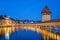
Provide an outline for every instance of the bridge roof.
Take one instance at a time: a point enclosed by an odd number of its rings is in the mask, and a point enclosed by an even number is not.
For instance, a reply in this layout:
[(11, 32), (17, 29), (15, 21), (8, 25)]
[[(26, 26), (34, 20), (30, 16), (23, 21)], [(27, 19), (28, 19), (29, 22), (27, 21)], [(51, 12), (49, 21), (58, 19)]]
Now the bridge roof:
[(22, 22), (24, 24), (31, 24), (42, 23), (54, 22), (60, 22), (60, 19), (52, 19), (54, 20), (44, 21), (45, 22), (39, 21), (33, 21), (33, 23), (29, 23), (32, 21), (26, 20), (19, 20), (18, 23)]
[(41, 22), (42, 23), (53, 22), (60, 22), (60, 19), (55, 19), (53, 20), (52, 20)]
[[(13, 18), (9, 17), (10, 20), (11, 18), (11, 20), (16, 22), (19, 23), (21, 22), (25, 24), (26, 22), (26, 24), (31, 23), (42, 23), (53, 22), (60, 22), (60, 19), (55, 19), (47, 21), (41, 22), (43, 21), (39, 21), (27, 20), (14, 20)], [(0, 15), (0, 20), (3, 20), (4, 18), (4, 21), (7, 16), (6, 15), (2, 16), (4, 15)]]

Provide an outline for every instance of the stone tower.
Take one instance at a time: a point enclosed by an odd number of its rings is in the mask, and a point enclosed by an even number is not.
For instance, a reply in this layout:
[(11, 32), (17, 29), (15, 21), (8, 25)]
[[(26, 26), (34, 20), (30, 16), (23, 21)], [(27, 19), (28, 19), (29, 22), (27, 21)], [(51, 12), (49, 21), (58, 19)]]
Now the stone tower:
[(43, 9), (41, 13), (42, 13), (42, 21), (49, 21), (50, 19), (50, 14), (51, 12), (47, 6), (46, 5), (44, 9)]

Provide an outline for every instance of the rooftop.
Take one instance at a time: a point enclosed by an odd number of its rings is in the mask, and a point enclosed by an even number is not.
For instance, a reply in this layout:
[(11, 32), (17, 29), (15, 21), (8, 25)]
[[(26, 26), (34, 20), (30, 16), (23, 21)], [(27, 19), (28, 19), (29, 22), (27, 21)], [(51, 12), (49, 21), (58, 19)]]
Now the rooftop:
[(45, 6), (41, 13), (44, 14), (50, 14), (51, 13), (50, 9), (46, 6)]

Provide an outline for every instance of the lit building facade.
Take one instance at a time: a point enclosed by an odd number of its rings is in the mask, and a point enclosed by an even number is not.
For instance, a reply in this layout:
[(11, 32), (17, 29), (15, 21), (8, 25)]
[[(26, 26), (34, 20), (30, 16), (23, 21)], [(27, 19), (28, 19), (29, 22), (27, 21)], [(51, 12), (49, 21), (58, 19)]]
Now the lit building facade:
[[(26, 20), (22, 21), (24, 20), (15, 20), (11, 18), (8, 16), (2, 16), (1, 14), (0, 19), (0, 34), (2, 34), (2, 35), (9, 30), (9, 33), (12, 33), (13, 31), (18, 29), (19, 28), (23, 28), (24, 26), (27, 27), (42, 27), (40, 26), (49, 27), (53, 26), (56, 27), (60, 27), (60, 19), (54, 20), (50, 20), (51, 11), (49, 10), (47, 6), (45, 6), (45, 7), (41, 13), (42, 13), (42, 22), (38, 22)], [(18, 28), (17, 29), (17, 27), (18, 27)], [(8, 28), (9, 28), (9, 29), (8, 30)], [(2, 33), (2, 31), (3, 31), (3, 32)]]

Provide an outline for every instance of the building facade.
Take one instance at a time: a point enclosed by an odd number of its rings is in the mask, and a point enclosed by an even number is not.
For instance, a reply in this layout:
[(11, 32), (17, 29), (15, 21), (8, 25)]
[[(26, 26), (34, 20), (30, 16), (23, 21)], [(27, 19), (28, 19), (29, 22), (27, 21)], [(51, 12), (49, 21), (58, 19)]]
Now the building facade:
[[(42, 15), (42, 21), (41, 22), (37, 22), (26, 20), (22, 21), (24, 20), (15, 20), (9, 17), (10, 16), (1, 15), (0, 18), (0, 34), (4, 34), (5, 31), (5, 28), (7, 29), (6, 31), (8, 31), (8, 26), (10, 28), (11, 28), (9, 32), (12, 33), (12, 31), (16, 30), (17, 30), (17, 27), (21, 27), (20, 28), (25, 26), (28, 27), (28, 26), (31, 27), (37, 27), (35, 26), (39, 27), (44, 26), (45, 27), (49, 27), (53, 26), (56, 27), (60, 27), (60, 19), (52, 20), (50, 20), (50, 18), (51, 12), (47, 6), (45, 6), (45, 7), (41, 13)], [(2, 29), (3, 27), (4, 29)], [(3, 30), (4, 32), (2, 32)], [(14, 28), (15, 26), (15, 29)], [(13, 29), (14, 29), (14, 30), (13, 30)]]

